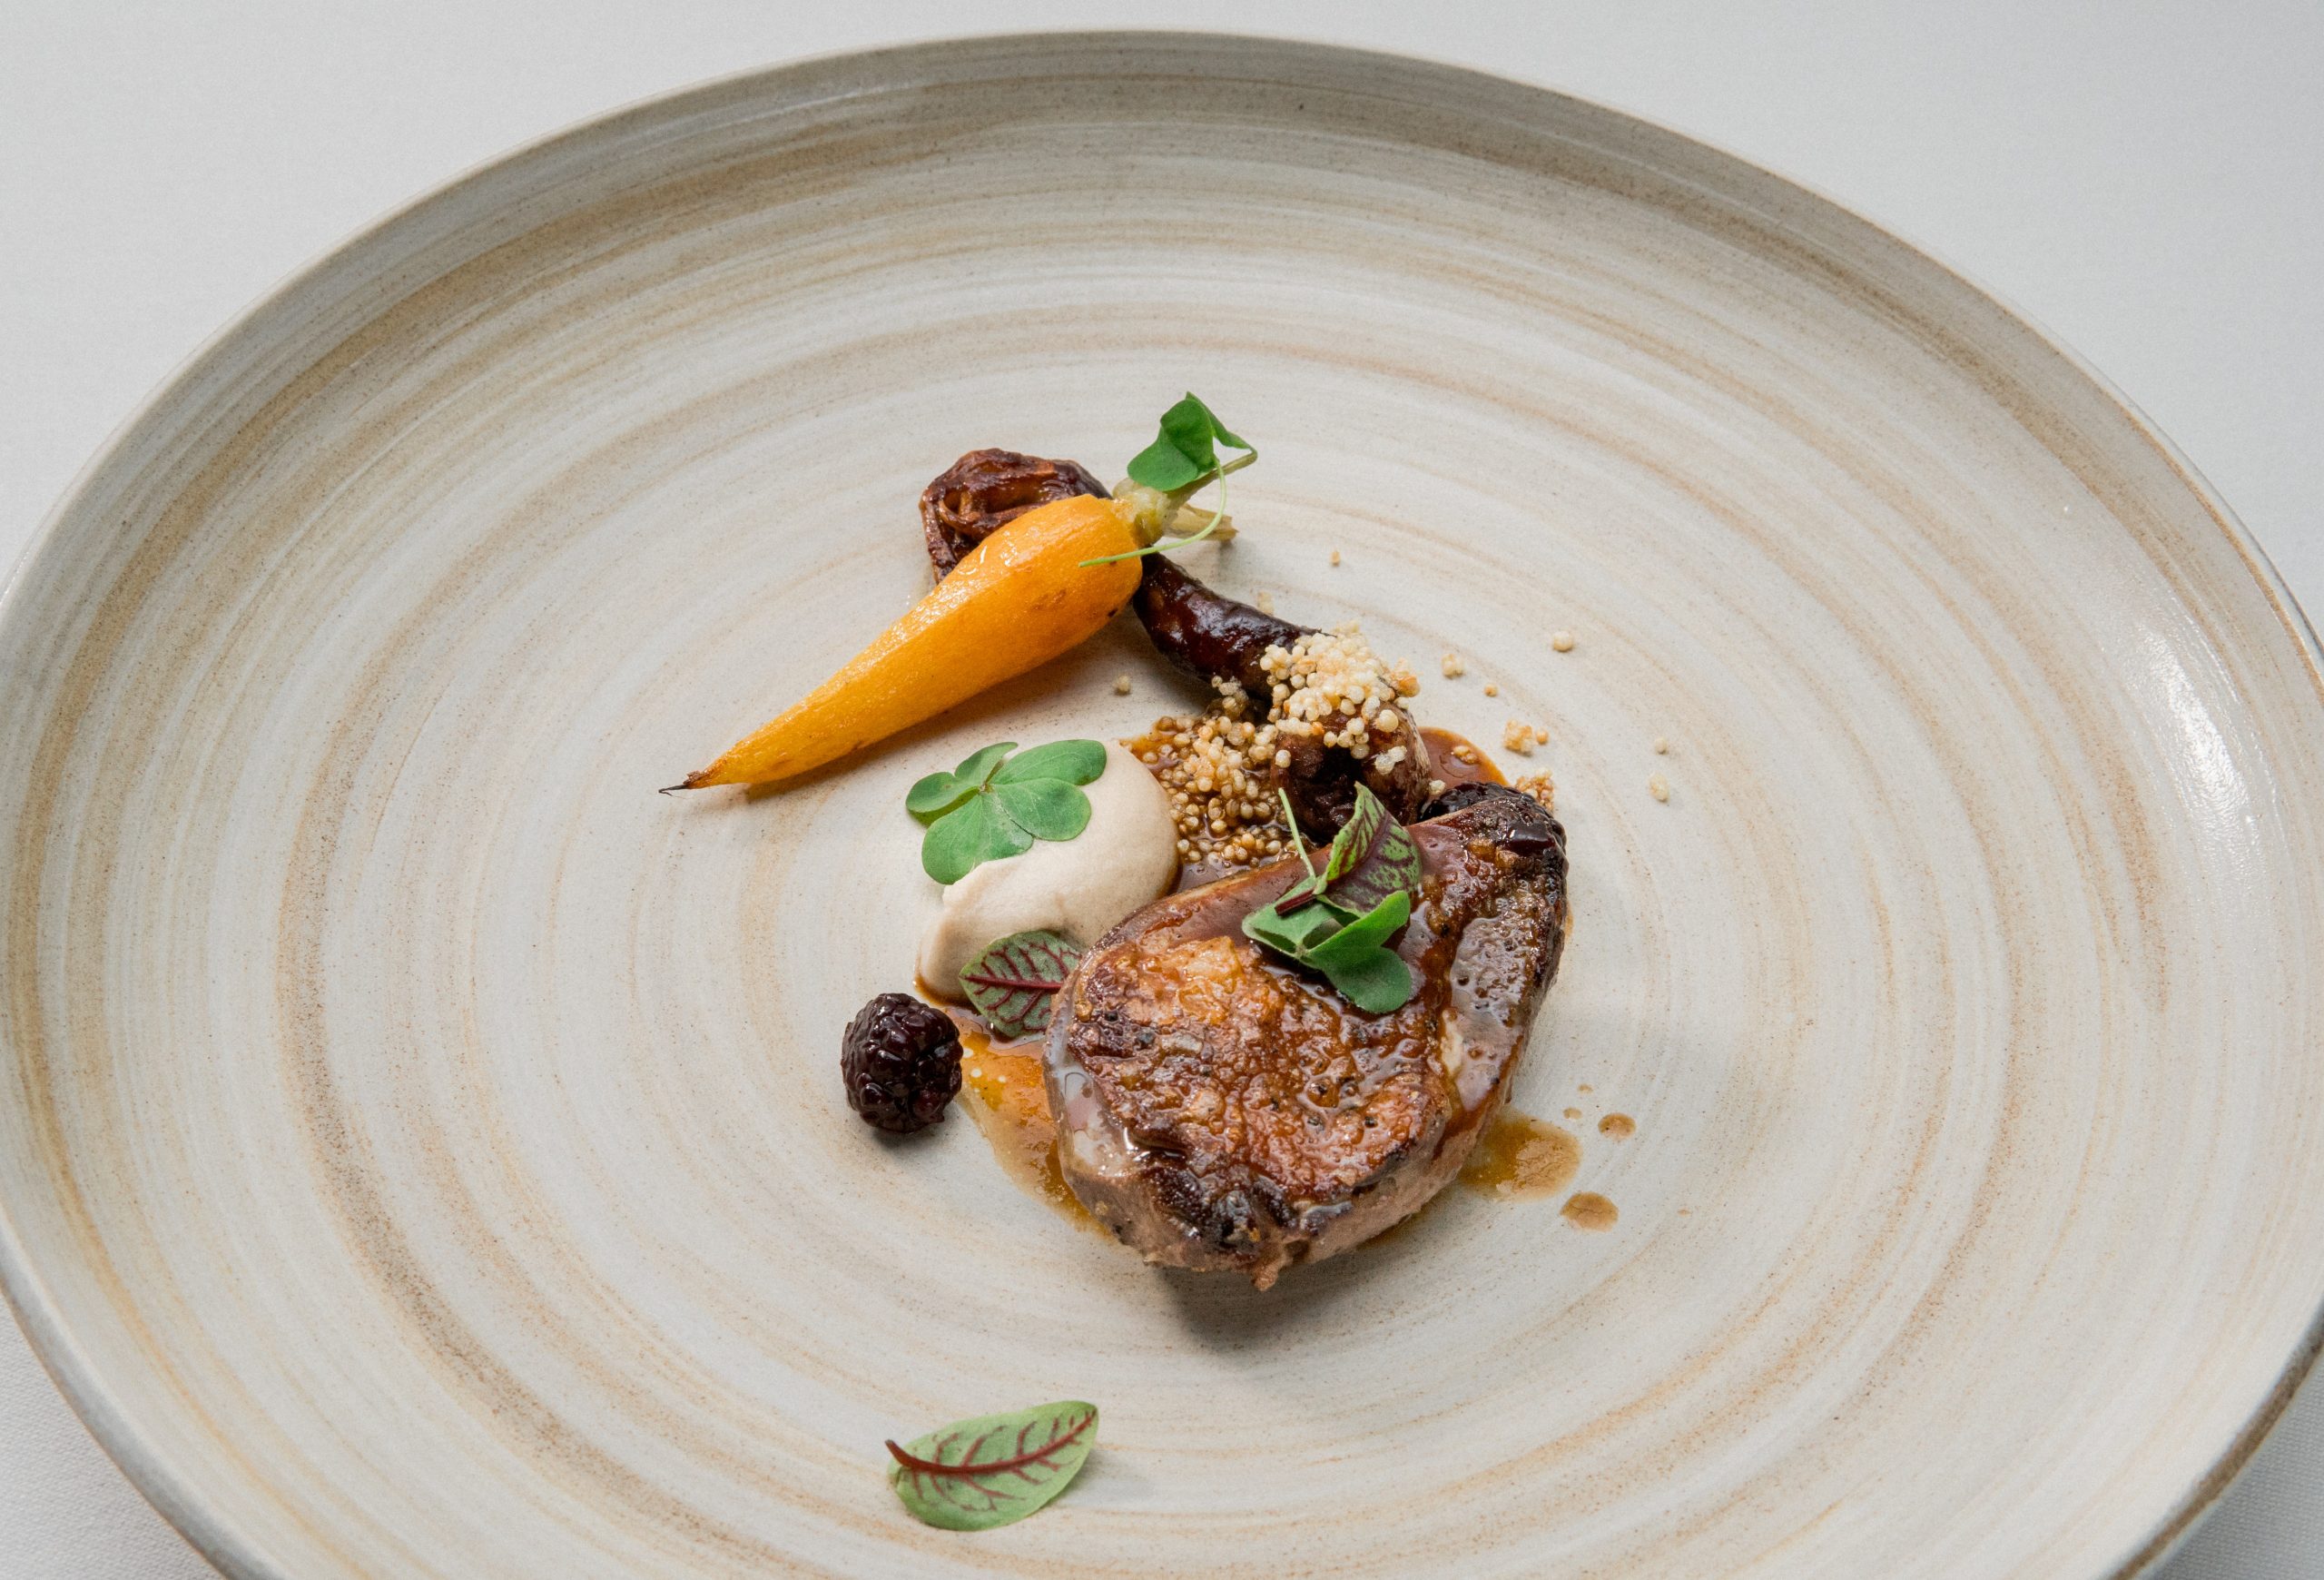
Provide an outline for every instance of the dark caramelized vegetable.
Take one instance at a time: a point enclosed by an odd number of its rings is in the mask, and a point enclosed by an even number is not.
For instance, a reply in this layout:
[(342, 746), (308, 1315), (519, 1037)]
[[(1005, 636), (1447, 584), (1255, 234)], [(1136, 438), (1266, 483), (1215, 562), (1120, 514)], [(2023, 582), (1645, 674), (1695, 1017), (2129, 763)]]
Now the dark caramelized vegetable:
[(1162, 556), (1151, 556), (1131, 604), (1158, 651), (1179, 668), (1202, 678), (1232, 677), (1256, 700), (1267, 697), (1271, 682), (1259, 662), (1269, 646), (1289, 647), (1308, 630), (1216, 592)]
[(1041, 505), (1080, 495), (1107, 499), (1108, 491), (1085, 469), (1071, 460), (1053, 460), (992, 448), (966, 453), (924, 489), (920, 507), (928, 551), (940, 578), (971, 549), (1000, 526)]

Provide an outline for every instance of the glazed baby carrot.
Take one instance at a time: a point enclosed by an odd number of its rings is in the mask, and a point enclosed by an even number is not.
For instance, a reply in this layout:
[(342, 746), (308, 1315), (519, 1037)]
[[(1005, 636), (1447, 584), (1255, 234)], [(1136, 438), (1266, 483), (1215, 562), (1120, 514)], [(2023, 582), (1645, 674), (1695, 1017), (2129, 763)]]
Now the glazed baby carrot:
[[(1188, 495), (1256, 459), (1256, 450), (1217, 425), (1208, 409), (1190, 394), (1163, 416), (1158, 439), (1131, 462), (1123, 497), (1112, 499), (1085, 494), (1053, 499), (1008, 521), (961, 557), (934, 589), (819, 688), (672, 789), (785, 781), (843, 757), (1051, 659), (1096, 634), (1128, 600), (1141, 581), (1138, 556), (1227, 531), (1223, 509), (1199, 531), (1165, 545)], [(1232, 462), (1220, 462), (1216, 443), (1247, 451)]]
[(1127, 603), (1140, 580), (1137, 559), (1105, 558), (1133, 553), (1141, 547), (1127, 510), (1108, 499), (1083, 496), (1054, 500), (1004, 525), (969, 553), (938, 586), (823, 685), (683, 782), (684, 788), (784, 781), (844, 756), (1062, 654), (1096, 633)]

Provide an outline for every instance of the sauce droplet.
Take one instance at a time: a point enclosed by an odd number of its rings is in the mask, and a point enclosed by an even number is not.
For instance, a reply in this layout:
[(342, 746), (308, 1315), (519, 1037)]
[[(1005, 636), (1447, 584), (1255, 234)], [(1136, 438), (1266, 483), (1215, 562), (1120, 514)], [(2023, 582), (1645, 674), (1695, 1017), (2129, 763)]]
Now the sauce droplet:
[(1571, 1197), (1562, 1207), (1562, 1215), (1578, 1228), (1592, 1231), (1603, 1231), (1612, 1228), (1619, 1217), (1618, 1210), (1612, 1202), (1603, 1196), (1593, 1192), (1581, 1192)]
[(1449, 730), (1425, 726), (1419, 732), (1429, 751), (1433, 777), (1442, 780), (1449, 788), (1467, 782), (1505, 785), (1508, 782), (1502, 772), (1483, 751), (1462, 736)]
[(1615, 1112), (1605, 1115), (1600, 1121), (1598, 1128), (1600, 1133), (1614, 1139), (1627, 1139), (1635, 1134), (1637, 1126), (1634, 1120), (1626, 1114)]
[(1581, 1160), (1581, 1144), (1570, 1131), (1529, 1115), (1504, 1108), (1493, 1116), (1459, 1177), (1464, 1185), (1483, 1195), (1501, 1198), (1526, 1198), (1553, 1194), (1572, 1182)]

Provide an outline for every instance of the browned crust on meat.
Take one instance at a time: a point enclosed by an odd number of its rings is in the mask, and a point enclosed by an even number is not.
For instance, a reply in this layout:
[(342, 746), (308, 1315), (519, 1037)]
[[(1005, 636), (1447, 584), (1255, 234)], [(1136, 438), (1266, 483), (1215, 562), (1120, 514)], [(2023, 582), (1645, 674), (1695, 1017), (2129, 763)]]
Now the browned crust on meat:
[(1386, 1016), (1358, 1012), (1324, 981), (1265, 953), (1239, 933), (1242, 917), (1279, 895), (1303, 871), (1295, 860), (1167, 898), (1125, 922), (1092, 950), (1064, 991), (1068, 1011), (1051, 1030), (1051, 1101), (1066, 1130), (1065, 1173), (1088, 1208), (1150, 1259), (1190, 1268), (1239, 1268), (1265, 1285), (1286, 1264), (1343, 1249), (1414, 1210), (1455, 1171), (1503, 1087), (1561, 948), (1565, 911), (1563, 836), (1555, 821), (1528, 798), (1502, 792), (1413, 828), (1423, 856), (1423, 899), (1398, 946), (1422, 985), (1411, 1002)]

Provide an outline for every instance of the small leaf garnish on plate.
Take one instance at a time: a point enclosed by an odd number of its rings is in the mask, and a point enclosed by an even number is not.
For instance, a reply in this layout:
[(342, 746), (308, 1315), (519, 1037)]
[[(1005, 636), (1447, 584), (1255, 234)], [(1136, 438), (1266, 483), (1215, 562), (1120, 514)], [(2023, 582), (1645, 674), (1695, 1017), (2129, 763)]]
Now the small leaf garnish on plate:
[[(1086, 567), (1137, 558), (1201, 542), (1219, 530), (1226, 520), (1225, 477), (1256, 461), (1256, 449), (1225, 428), (1203, 401), (1190, 392), (1161, 416), (1157, 439), (1131, 460), (1127, 469), (1128, 481), (1166, 509), (1140, 534), (1144, 548), (1079, 562)], [(1147, 541), (1176, 520), (1178, 508), (1187, 498), (1214, 480), (1220, 484), (1218, 500), (1208, 522), (1197, 532), (1164, 541)], [(1217, 451), (1220, 445), (1246, 452), (1230, 461), (1221, 461)]]
[(928, 827), (921, 848), (923, 869), (940, 884), (954, 884), (983, 862), (1021, 854), (1038, 839), (1061, 843), (1077, 837), (1087, 827), (1092, 807), (1080, 787), (1103, 775), (1107, 756), (1101, 742), (1069, 739), (1017, 753), (1015, 742), (996, 743), (973, 754), (951, 772), (926, 775), (906, 795), (906, 811)]
[(1243, 924), (1246, 935), (1295, 960), (1304, 960), (1307, 950), (1343, 927), (1346, 923), (1324, 905), (1310, 905), (1284, 916), (1279, 904), (1254, 913)]
[(1388, 1013), (1408, 1002), (1418, 989), (1409, 966), (1393, 950), (1419, 893), (1422, 874), (1417, 844), (1367, 786), (1358, 785), (1356, 808), (1332, 844), (1320, 871), (1309, 858), (1286, 795), (1283, 806), (1295, 849), (1308, 874), (1275, 901), (1244, 918), (1244, 934), (1276, 953), (1323, 973), (1349, 1002), (1370, 1013)]
[(954, 884), (983, 862), (1019, 854), (1032, 845), (1035, 835), (1019, 825), (1000, 801), (986, 792), (974, 793), (961, 805), (935, 822), (923, 836), (921, 856), (924, 871), (940, 884)]
[(1387, 813), (1384, 805), (1366, 787), (1359, 785), (1356, 807), (1333, 844), (1322, 879), (1332, 899), (1354, 913), (1370, 912), (1393, 892), (1418, 893), (1422, 874), (1418, 848), (1409, 831)]
[(924, 1523), (950, 1530), (980, 1531), (1011, 1524), (1039, 1510), (1065, 1489), (1081, 1468), (1095, 1441), (1098, 1411), (1092, 1403), (1062, 1400), (1026, 1410), (963, 1419), (900, 1446), (891, 1439), (885, 1446), (894, 1461), (890, 1480), (908, 1511)]
[(1128, 475), (1134, 481), (1166, 494), (1187, 489), (1221, 469), (1216, 446), (1221, 444), (1256, 455), (1254, 447), (1225, 429), (1205, 403), (1190, 392), (1161, 415), (1157, 439), (1128, 463)]
[(1059, 843), (1077, 838), (1088, 825), (1092, 811), (1088, 796), (1073, 785), (1060, 780), (1029, 780), (993, 785), (990, 797), (1021, 827), (1036, 838)]
[(1049, 1025), (1057, 992), (1085, 953), (1081, 947), (1055, 931), (1039, 930), (1012, 933), (990, 944), (961, 970), (960, 980), (970, 1002), (998, 1036), (1018, 1038), (1042, 1032)]
[[(1043, 779), (1060, 780), (1075, 785), (1088, 785), (1100, 777), (1106, 769), (1106, 752), (1101, 742), (1086, 739), (1073, 739), (1050, 743), (1016, 753), (991, 773), (990, 777), (996, 784)], [(1003, 751), (1014, 751), (1013, 745), (1003, 747)]]
[(1000, 742), (978, 750), (950, 773), (940, 771), (926, 775), (912, 785), (906, 798), (907, 810), (924, 825), (959, 806), (989, 782), (996, 765), (1017, 746), (1015, 742)]

